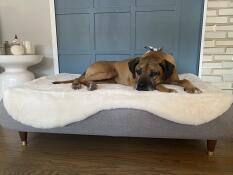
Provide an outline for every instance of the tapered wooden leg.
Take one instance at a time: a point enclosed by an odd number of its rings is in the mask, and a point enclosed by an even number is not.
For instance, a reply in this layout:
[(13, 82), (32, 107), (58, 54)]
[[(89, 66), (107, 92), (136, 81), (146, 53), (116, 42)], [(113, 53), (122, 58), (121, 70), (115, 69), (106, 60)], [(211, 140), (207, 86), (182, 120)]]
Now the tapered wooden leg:
[(21, 140), (22, 146), (26, 146), (27, 144), (27, 137), (28, 133), (26, 132), (19, 132), (19, 135)]
[(207, 140), (207, 148), (208, 154), (209, 156), (213, 156), (215, 148), (217, 141), (218, 140)]

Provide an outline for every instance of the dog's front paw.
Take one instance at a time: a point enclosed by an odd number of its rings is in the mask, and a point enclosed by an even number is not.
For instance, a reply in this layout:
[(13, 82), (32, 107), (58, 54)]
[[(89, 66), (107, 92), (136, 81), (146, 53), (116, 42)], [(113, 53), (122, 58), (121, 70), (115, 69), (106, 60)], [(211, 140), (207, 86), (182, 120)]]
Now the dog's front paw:
[(199, 94), (203, 92), (198, 88), (196, 87), (190, 87), (188, 88), (184, 88), (184, 92), (185, 91), (188, 93), (193, 93), (191, 94), (195, 93)]
[(168, 93), (177, 93), (177, 91), (173, 89), (168, 89)]

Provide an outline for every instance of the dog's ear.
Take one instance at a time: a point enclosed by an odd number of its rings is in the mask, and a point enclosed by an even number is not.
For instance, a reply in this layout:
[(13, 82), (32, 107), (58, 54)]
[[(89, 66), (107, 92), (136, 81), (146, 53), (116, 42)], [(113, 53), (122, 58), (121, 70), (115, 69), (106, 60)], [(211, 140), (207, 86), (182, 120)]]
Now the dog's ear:
[(164, 81), (168, 79), (172, 74), (174, 70), (175, 66), (173, 64), (166, 60), (163, 60), (159, 65), (161, 66), (164, 72), (163, 79)]
[(140, 57), (137, 57), (128, 62), (128, 66), (130, 71), (132, 73), (134, 80), (136, 78), (135, 69), (135, 68), (139, 62)]

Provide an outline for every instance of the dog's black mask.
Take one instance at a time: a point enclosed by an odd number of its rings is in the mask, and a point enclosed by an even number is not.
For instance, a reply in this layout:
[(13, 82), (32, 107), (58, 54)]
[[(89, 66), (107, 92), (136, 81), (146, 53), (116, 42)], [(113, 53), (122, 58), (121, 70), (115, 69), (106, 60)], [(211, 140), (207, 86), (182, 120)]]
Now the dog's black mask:
[(141, 60), (143, 62), (140, 62), (140, 58), (138, 57), (134, 59), (130, 61), (129, 60), (128, 66), (133, 78), (136, 79), (136, 90), (143, 91), (150, 91), (155, 89), (156, 84), (158, 84), (166, 81), (172, 74), (174, 70), (174, 65), (169, 62), (166, 60), (162, 60), (161, 62), (157, 61), (155, 61), (156, 59), (150, 57), (145, 59)]

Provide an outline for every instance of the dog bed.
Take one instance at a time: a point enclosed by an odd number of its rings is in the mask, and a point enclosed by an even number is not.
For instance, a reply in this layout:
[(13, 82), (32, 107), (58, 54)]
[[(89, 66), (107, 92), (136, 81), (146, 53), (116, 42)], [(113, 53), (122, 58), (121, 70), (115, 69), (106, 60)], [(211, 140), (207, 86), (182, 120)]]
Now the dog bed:
[(179, 93), (164, 93), (156, 91), (137, 91), (132, 87), (115, 84), (99, 84), (97, 91), (87, 91), (85, 87), (79, 90), (72, 90), (70, 84), (64, 84), (54, 85), (50, 82), (57, 80), (65, 80), (72, 79), (80, 75), (68, 74), (60, 74), (60, 75), (44, 77), (29, 82), (19, 87), (10, 89), (5, 92), (3, 97), (4, 105), (8, 113), (16, 120), (24, 124), (37, 128), (49, 128), (62, 127), (75, 122), (83, 120), (94, 114), (103, 110), (122, 108), (126, 108), (143, 110), (149, 112), (167, 120), (182, 124), (195, 125), (200, 125), (215, 119), (229, 109), (233, 101), (233, 96), (223, 93), (222, 91), (206, 82), (201, 81), (197, 76), (190, 74), (185, 74), (179, 75), (181, 79), (185, 78), (191, 81), (196, 86), (202, 90), (203, 94), (189, 94), (184, 92), (182, 88), (177, 86), (167, 85), (171, 88), (176, 89)]

